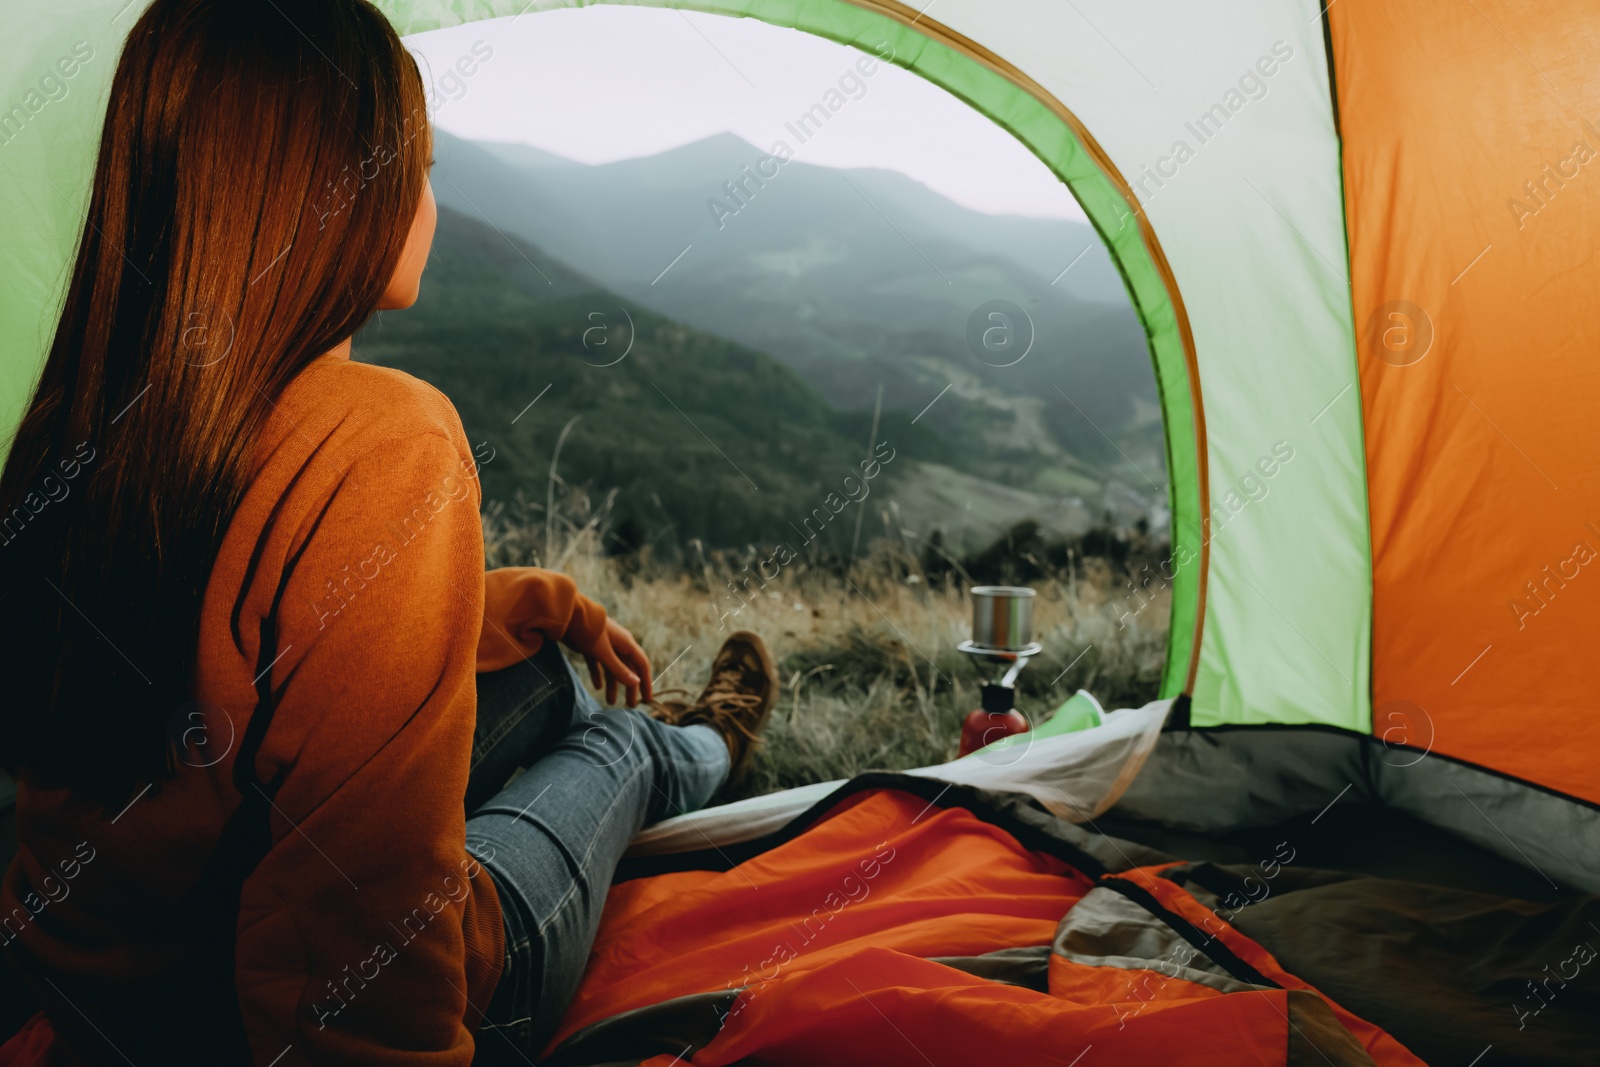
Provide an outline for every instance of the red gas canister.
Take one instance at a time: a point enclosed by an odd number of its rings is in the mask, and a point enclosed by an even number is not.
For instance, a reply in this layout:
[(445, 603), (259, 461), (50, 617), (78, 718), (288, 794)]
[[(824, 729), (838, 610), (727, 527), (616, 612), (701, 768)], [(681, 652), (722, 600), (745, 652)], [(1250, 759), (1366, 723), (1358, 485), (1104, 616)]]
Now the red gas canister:
[(983, 707), (974, 710), (964, 719), (959, 750), (959, 756), (965, 756), (978, 749), (1008, 736), (1029, 730), (1029, 724), (1026, 718), (1012, 707), (1013, 689), (996, 685), (985, 685), (983, 689)]

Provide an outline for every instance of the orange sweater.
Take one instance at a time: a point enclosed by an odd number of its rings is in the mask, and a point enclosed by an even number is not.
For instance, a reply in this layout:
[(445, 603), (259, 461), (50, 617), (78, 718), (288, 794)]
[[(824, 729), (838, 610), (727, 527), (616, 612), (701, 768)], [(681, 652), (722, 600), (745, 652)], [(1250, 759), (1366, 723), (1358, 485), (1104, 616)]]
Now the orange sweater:
[[(586, 650), (603, 631), (606, 615), (563, 575), (525, 567), (484, 572), (476, 465), (492, 457), (486, 445), (474, 457), (452, 405), (433, 388), (402, 373), (327, 355), (313, 363), (280, 397), (255, 452), (255, 472), (211, 572), (202, 610), (197, 707), (174, 715), (174, 735), (184, 742), (180, 774), (103, 817), (64, 792), (20, 783), (17, 812), (20, 849), (0, 892), (0, 939), (81, 1061), (117, 1063), (151, 1046), (139, 1033), (224, 1017), (223, 1031), (244, 1029), (255, 1064), (469, 1065), (475, 1028), (499, 978), (504, 952), (502, 916), (490, 877), (465, 850), (464, 798), (475, 718), (475, 671), (502, 668), (536, 651), (546, 636)], [(233, 901), (219, 846), (251, 780), (234, 778), (241, 754), (253, 752), (252, 775), (272, 794), (261, 858)], [(242, 1059), (214, 1046), (207, 1063)]]

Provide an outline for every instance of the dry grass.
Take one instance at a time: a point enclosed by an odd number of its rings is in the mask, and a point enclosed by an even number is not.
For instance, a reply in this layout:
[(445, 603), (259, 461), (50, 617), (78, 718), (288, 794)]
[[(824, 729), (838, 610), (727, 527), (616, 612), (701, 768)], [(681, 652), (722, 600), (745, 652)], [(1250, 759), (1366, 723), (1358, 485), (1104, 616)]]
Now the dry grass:
[[(977, 704), (981, 677), (970, 659), (955, 648), (969, 634), (970, 612), (963, 581), (930, 581), (902, 539), (881, 538), (863, 547), (859, 560), (846, 570), (796, 560), (765, 584), (754, 578), (740, 600), (726, 586), (730, 578), (747, 578), (769, 553), (690, 552), (691, 565), (661, 565), (645, 557), (608, 557), (602, 550), (606, 507), (573, 492), (548, 519), (542, 507), (490, 508), (484, 516), (489, 566), (541, 565), (563, 570), (633, 632), (653, 657), (659, 685), (699, 691), (720, 643), (735, 629), (752, 629), (765, 639), (779, 668), (783, 692), (745, 793), (755, 794), (882, 769), (900, 769), (943, 762), (956, 754), (961, 719)], [(1108, 708), (1141, 705), (1155, 696), (1165, 652), (1168, 604), (1161, 594), (1123, 628), (1107, 601), (1123, 602), (1108, 568), (1092, 559), (1078, 572), (1036, 582), (1035, 633), (1046, 649), (1021, 675), (1019, 707), (1037, 722), (1079, 688), (1090, 690)]]

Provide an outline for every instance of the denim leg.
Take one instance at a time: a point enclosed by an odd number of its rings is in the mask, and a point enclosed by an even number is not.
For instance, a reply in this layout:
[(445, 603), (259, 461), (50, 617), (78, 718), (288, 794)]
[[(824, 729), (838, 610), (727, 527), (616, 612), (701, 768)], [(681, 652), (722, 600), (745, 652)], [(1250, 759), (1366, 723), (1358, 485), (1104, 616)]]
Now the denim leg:
[(505, 669), (477, 675), (477, 716), (465, 806), (468, 816), (502, 789), (516, 769), (528, 766), (555, 748), (570, 727), (575, 707), (575, 695), (585, 690), (555, 641), (546, 640), (534, 656)]
[(602, 708), (582, 686), (576, 688), (574, 721), (559, 745), (468, 818), (467, 846), (494, 878), (507, 928), (507, 960), (479, 1035), (476, 1064), (528, 1063), (550, 1039), (580, 984), (616, 865), (636, 833), (646, 824), (703, 806), (724, 780), (729, 768), (729, 753), (723, 738), (708, 726), (674, 727), (637, 712)]

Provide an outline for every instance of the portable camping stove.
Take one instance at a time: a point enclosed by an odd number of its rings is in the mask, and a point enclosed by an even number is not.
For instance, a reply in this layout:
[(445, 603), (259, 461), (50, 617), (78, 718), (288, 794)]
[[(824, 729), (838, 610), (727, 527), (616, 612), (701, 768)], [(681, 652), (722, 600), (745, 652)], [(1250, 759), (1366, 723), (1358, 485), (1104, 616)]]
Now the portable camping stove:
[(1015, 709), (1015, 681), (1031, 658), (1042, 651), (1042, 645), (1032, 639), (1032, 618), (1035, 589), (1012, 586), (979, 586), (971, 589), (973, 612), (972, 638), (958, 644), (958, 650), (973, 656), (980, 671), (990, 668), (996, 671), (996, 677), (982, 686), (981, 710), (992, 715), (1002, 715)]

